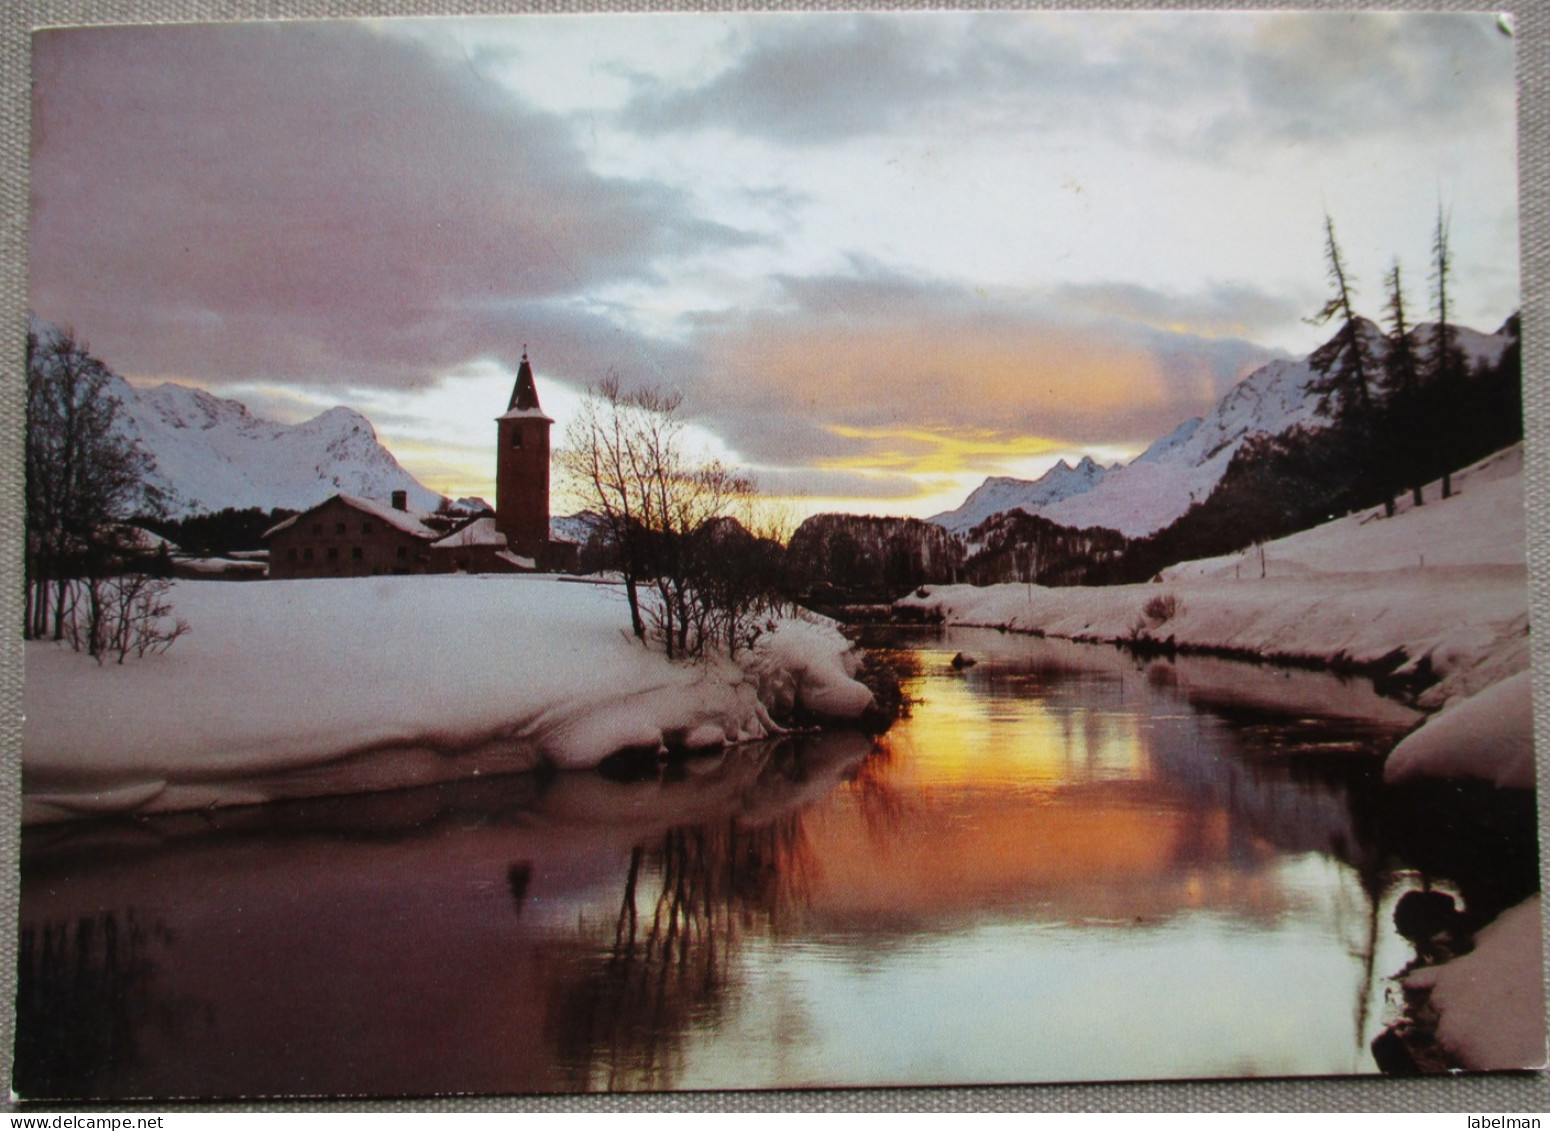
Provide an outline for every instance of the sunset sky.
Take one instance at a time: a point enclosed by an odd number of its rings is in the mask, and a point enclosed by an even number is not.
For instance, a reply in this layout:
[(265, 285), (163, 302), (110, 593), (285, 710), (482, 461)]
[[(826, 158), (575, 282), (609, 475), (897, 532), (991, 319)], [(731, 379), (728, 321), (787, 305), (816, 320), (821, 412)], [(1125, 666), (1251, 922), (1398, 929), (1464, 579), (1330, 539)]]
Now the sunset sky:
[(986, 474), (1038, 475), (1058, 458), (1128, 459), (1278, 351), (1304, 354), (1326, 334), (1302, 321), (1325, 300), (1322, 215), (1333, 216), (1369, 317), (1382, 313), (1382, 275), (1398, 255), (1416, 312), (1427, 308), (1427, 255), (1439, 200), (1451, 211), (1457, 320), (1494, 330), (1519, 303), (1513, 40), (1491, 15), (986, 13), (605, 15), (64, 30), (35, 37), (30, 303), (41, 317), (73, 327), (107, 363), (137, 383), (177, 380), (240, 399), (261, 415), (294, 422), (340, 402), (366, 413), (402, 464), (437, 491), (493, 497), (494, 429), (526, 342), (558, 440), (584, 386), (605, 376), (680, 389), (699, 439), (799, 507), (924, 515), (956, 505)]

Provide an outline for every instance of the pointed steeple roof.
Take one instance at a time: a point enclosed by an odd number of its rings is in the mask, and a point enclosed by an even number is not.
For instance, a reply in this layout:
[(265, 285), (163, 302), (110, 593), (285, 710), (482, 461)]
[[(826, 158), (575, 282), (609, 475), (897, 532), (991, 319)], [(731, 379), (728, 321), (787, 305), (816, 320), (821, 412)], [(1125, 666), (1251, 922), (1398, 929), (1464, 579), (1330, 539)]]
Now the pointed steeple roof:
[(510, 419), (524, 417), (552, 421), (541, 409), (531, 366), (525, 344), (516, 380), (506, 413), (497, 419)]
[(516, 381), (507, 411), (513, 410), (538, 410), (540, 406), (532, 371), (525, 344)]

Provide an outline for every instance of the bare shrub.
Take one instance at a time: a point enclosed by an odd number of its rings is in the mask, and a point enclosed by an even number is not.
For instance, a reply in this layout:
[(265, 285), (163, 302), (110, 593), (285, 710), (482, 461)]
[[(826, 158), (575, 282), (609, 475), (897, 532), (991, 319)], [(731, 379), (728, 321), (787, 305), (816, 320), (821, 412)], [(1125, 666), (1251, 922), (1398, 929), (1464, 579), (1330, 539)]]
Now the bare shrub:
[(100, 662), (112, 655), (120, 665), (131, 653), (137, 658), (167, 650), (190, 629), (186, 620), (172, 616), (171, 582), (145, 574), (128, 574), (102, 578), (67, 580), (60, 636), (77, 651), (85, 651)]
[(1154, 628), (1166, 623), (1177, 615), (1181, 606), (1175, 594), (1157, 594), (1148, 600), (1143, 607), (1143, 613), (1147, 621)]

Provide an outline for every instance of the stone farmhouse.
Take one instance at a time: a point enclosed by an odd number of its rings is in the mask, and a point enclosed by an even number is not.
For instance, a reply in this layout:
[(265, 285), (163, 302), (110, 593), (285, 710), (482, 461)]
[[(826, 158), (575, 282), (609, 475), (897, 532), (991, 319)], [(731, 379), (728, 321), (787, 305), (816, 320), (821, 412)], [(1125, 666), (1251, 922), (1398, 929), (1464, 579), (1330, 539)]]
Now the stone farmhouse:
[(272, 528), (263, 535), (269, 551), (269, 578), (358, 577), (400, 574), (566, 571), (576, 568), (577, 546), (549, 536), (550, 429), (553, 422), (540, 407), (530, 362), (525, 349), (507, 411), (497, 419), (497, 480), (495, 513), (448, 522), (443, 515), (416, 515), (407, 510), (407, 492), (395, 491), (387, 502), (340, 493)]

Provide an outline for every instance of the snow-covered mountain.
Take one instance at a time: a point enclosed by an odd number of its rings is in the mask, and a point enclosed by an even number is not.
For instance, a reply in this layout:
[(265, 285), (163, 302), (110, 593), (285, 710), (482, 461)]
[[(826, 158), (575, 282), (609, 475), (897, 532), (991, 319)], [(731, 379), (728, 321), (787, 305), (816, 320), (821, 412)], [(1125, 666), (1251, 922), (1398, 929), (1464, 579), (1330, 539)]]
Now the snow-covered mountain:
[[(1278, 435), (1296, 426), (1320, 424), (1317, 395), (1308, 390), (1317, 375), (1308, 359), (1273, 361), (1258, 369), (1225, 394), (1206, 416), (1184, 421), (1129, 463), (1109, 470), (1088, 489), (1036, 505), (1019, 499), (1014, 505), (1064, 525), (1079, 528), (1102, 526), (1132, 537), (1141, 537), (1168, 526), (1198, 501), (1203, 501), (1220, 481), (1234, 454), (1251, 434)], [(1457, 342), (1470, 366), (1498, 361), (1510, 338), (1504, 329), (1489, 335), (1458, 326)], [(1414, 342), (1424, 350), (1435, 329), (1425, 324), (1414, 331)], [(959, 510), (937, 518), (938, 523), (967, 509), (976, 496), (997, 480), (988, 480)], [(1366, 331), (1374, 336), (1378, 354), (1382, 356), (1381, 333), (1368, 322)]]
[(122, 433), (156, 461), (147, 484), (163, 495), (167, 511), (173, 517), (234, 507), (306, 509), (339, 492), (387, 500), (395, 490), (406, 490), (411, 511), (432, 512), (444, 498), (416, 481), (379, 442), (371, 422), (353, 410), (338, 406), (295, 426), (259, 419), (241, 403), (186, 386), (166, 384), (140, 389), (114, 376), (108, 391), (122, 402), (117, 422)]
[(987, 478), (957, 509), (932, 516), (929, 520), (956, 534), (964, 534), (993, 515), (1020, 509), (1034, 514), (1058, 502), (1087, 492), (1102, 480), (1108, 470), (1085, 455), (1074, 468), (1063, 459), (1036, 481), (1002, 476)]
[(589, 511), (585, 511), (567, 516), (550, 516), (550, 537), (554, 540), (566, 541), (579, 545), (585, 545), (593, 532), (602, 521), (601, 516)]

